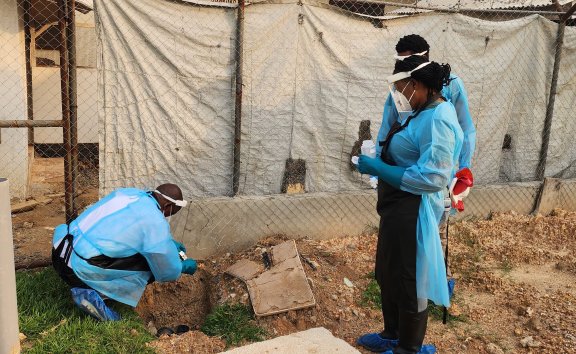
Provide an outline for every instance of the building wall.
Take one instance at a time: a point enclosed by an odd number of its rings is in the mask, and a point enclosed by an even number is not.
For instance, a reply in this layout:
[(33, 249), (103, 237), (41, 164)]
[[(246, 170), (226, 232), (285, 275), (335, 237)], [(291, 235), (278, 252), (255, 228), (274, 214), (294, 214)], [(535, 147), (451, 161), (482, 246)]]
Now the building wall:
[[(98, 143), (97, 91), (96, 72), (96, 68), (77, 68), (77, 75), (78, 128), (78, 143)], [(60, 81), (60, 71), (58, 67), (33, 67), (33, 84), (34, 120), (62, 120), (61, 92)], [(55, 144), (63, 142), (63, 137), (62, 128), (35, 128), (35, 143), (46, 144)]]
[[(76, 12), (76, 42), (77, 72), (78, 131), (78, 143), (98, 143), (97, 91), (96, 60), (96, 37), (93, 12), (83, 14)], [(62, 119), (59, 59), (59, 51), (34, 48), (32, 52), (33, 62), (33, 92), (34, 120), (53, 120)], [(36, 128), (35, 133), (35, 143), (42, 144), (63, 144), (63, 134), (61, 128)], [(37, 66), (37, 58), (45, 58), (54, 61), (54, 66)]]
[[(0, 120), (19, 120), (26, 119), (26, 97), (25, 74), (24, 39), (20, 18), (22, 17), (15, 0), (0, 0), (0, 83), (2, 90), (0, 97)], [(21, 128), (1, 129), (0, 156), (0, 177), (9, 178), (11, 197), (21, 198), (26, 195), (28, 174), (27, 133), (27, 129)]]

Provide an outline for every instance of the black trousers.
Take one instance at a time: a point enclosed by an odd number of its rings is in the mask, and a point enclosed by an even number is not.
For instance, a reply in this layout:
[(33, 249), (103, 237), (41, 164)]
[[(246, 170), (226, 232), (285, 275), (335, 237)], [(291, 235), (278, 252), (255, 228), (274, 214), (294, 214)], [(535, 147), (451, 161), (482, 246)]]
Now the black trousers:
[(67, 264), (73, 251), (72, 247), (72, 243), (73, 239), (72, 235), (68, 234), (64, 238), (56, 248), (52, 247), (52, 264), (55, 270), (60, 277), (72, 288), (77, 287), (90, 289), (90, 287), (88, 286), (78, 278), (72, 269)]
[(418, 214), (421, 201), (421, 196), (402, 191), (393, 187), (382, 181), (379, 181), (378, 190), (378, 201), (377, 210), (380, 216), (380, 224), (377, 247), (375, 271), (376, 279), (381, 289), (383, 303), (394, 304), (400, 311), (418, 312), (418, 307), (416, 289), (416, 238)]

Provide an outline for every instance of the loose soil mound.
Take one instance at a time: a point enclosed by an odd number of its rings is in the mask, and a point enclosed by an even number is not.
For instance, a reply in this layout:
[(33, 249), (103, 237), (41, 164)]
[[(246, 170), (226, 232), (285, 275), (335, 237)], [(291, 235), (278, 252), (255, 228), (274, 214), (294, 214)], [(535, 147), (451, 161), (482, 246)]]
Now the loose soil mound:
[(210, 278), (209, 274), (204, 269), (199, 269), (194, 276), (184, 275), (177, 281), (173, 282), (162, 283), (154, 282), (148, 286), (136, 309), (139, 315), (144, 319), (145, 323), (151, 322), (155, 328), (168, 327), (173, 329), (179, 325), (186, 325), (193, 329), (198, 329), (210, 311), (210, 307), (207, 288)]
[(159, 353), (183, 353), (206, 354), (218, 353), (224, 350), (225, 345), (223, 341), (214, 337), (210, 337), (199, 331), (191, 331), (180, 335), (164, 336), (158, 340), (148, 345), (153, 348)]

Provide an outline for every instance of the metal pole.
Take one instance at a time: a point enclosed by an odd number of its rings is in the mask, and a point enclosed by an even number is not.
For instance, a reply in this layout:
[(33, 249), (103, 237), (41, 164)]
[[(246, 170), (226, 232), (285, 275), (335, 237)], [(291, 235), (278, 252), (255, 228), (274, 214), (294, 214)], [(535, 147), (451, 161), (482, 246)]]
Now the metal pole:
[(13, 240), (12, 235), (12, 224), (10, 202), (9, 184), (8, 180), (4, 178), (0, 178), (0, 285), (0, 327), (0, 353), (15, 354), (20, 352), (20, 348), (18, 318), (17, 304), (16, 283), (14, 265)]
[(77, 126), (77, 114), (78, 110), (77, 99), (77, 84), (76, 41), (76, 31), (75, 20), (76, 4), (75, 0), (68, 0), (67, 13), (67, 37), (69, 85), (68, 84), (70, 105), (70, 133), (71, 145), (70, 150), (71, 158), (71, 162), (72, 214), (72, 219), (76, 218), (77, 214), (75, 197), (76, 199), (78, 168), (78, 151)]
[(0, 128), (20, 128), (43, 127), (63, 127), (63, 120), (37, 120), (33, 121), (27, 120), (0, 120)]
[(66, 221), (68, 223), (74, 219), (74, 205), (72, 169), (72, 143), (70, 117), (69, 76), (67, 28), (67, 0), (58, 0), (59, 27), (60, 31), (60, 61), (61, 83), (62, 112), (63, 128), (63, 142), (66, 152), (64, 160), (65, 188), (65, 199)]
[(244, 28), (245, 2), (244, 0), (239, 0), (237, 11), (236, 51), (236, 74), (235, 79), (236, 83), (235, 90), (235, 125), (233, 158), (234, 162), (233, 167), (233, 195), (237, 194), (239, 189), (240, 167), (241, 141), (241, 122), (242, 100), (243, 82), (242, 84), (243, 68), (243, 50)]
[(565, 21), (561, 21), (558, 28), (555, 51), (555, 56), (548, 102), (542, 135), (542, 141), (538, 164), (536, 172), (536, 179), (540, 181), (544, 180), (549, 144), (556, 95), (557, 91), (558, 77), (561, 59), (562, 57), (562, 48), (565, 30)]
[[(31, 48), (32, 38), (30, 26), (30, 0), (23, 0), (24, 14), (24, 23), (25, 45), (26, 71), (27, 102), (27, 120), (34, 120), (33, 101), (33, 93), (31, 55)], [(30, 127), (28, 130), (28, 145), (34, 145), (34, 128)]]

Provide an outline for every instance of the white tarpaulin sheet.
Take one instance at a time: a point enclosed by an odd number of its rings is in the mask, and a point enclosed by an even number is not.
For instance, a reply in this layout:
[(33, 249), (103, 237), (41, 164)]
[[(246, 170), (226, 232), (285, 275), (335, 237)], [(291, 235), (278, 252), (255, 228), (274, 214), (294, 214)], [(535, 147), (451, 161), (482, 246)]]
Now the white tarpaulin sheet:
[[(450, 63), (453, 69), (465, 82), (478, 134), (473, 169), (479, 183), (532, 180), (537, 166), (553, 62), (553, 51), (557, 25), (537, 15), (506, 22), (490, 22), (458, 15), (431, 14), (385, 21), (385, 28), (376, 28), (367, 20), (324, 5), (302, 4), (260, 4), (247, 6), (245, 18), (240, 194), (279, 194), (287, 157), (306, 159), (306, 188), (309, 192), (350, 190), (367, 187), (367, 182), (349, 168), (350, 152), (357, 138), (360, 120), (371, 120), (372, 137), (376, 137), (388, 88), (384, 79), (393, 69), (394, 46), (401, 35), (421, 33), (430, 42), (432, 59)], [(158, 183), (177, 182), (188, 196), (231, 195), (232, 179), (234, 128), (235, 11), (159, 0), (95, 0), (99, 52), (100, 152), (101, 174), (100, 184), (103, 194), (122, 186), (152, 187)], [(576, 126), (570, 114), (575, 102), (576, 30), (567, 28), (547, 171), (547, 175), (563, 173), (562, 177), (574, 177), (576, 156), (573, 140)], [(512, 137), (512, 149), (501, 150), (505, 133)]]

